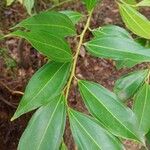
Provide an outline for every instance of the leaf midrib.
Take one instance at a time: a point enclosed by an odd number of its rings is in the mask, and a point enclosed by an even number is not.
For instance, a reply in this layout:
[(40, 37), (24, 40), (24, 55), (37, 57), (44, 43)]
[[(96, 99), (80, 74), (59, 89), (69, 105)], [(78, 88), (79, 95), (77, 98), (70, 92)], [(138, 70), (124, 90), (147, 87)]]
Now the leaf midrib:
[[(130, 54), (134, 54), (134, 55), (140, 55), (145, 57), (147, 57), (147, 56), (143, 55), (142, 53), (134, 53), (134, 52), (130, 51), (129, 50), (126, 52), (125, 51), (120, 51), (120, 49), (118, 49), (117, 48), (116, 49), (111, 47), (101, 46), (100, 45), (90, 44), (88, 43), (88, 45), (86, 45), (87, 47), (90, 48), (91, 51), (97, 54), (99, 54), (99, 52), (96, 51), (94, 51), (89, 46), (99, 47), (98, 48), (110, 49), (110, 50), (115, 50), (115, 51), (122, 52), (122, 53), (130, 53)], [(147, 59), (149, 58), (147, 58), (145, 60), (149, 61)], [(149, 55), (148, 57), (150, 57)], [(131, 52), (132, 52), (132, 53)], [(105, 55), (104, 55), (105, 56)], [(150, 60), (149, 60), (150, 61)]]
[[(149, 37), (150, 37), (150, 35), (148, 35), (146, 31), (141, 27), (143, 26), (140, 26), (136, 21), (130, 14), (130, 12), (129, 14), (123, 6), (121, 6), (122, 8), (126, 13), (126, 15), (127, 13), (129, 17), (135, 22), (138, 27), (139, 25), (139, 28), (141, 28), (144, 33)], [(133, 11), (132, 13), (134, 13), (136, 15)], [(131, 9), (130, 11), (132, 11)], [(126, 19), (127, 19), (127, 18), (126, 17)]]
[(90, 134), (89, 132), (88, 134), (88, 132), (82, 125), (78, 120), (73, 114), (74, 113), (70, 112), (75, 119), (76, 121), (81, 127), (85, 132), (93, 141), (98, 148), (100, 148), (100, 150), (101, 150), (101, 148)]
[(39, 150), (45, 135), (46, 135), (48, 129), (50, 125), (56, 111), (61, 100), (62, 96), (60, 96), (60, 97), (53, 112), (49, 121), (46, 127), (44, 132), (43, 133), (43, 137), (42, 135), (41, 139), (39, 143), (39, 147), (38, 145), (37, 150)]
[(70, 17), (70, 18), (74, 18), (82, 16), (79, 14), (75, 14), (71, 16)]
[(49, 82), (53, 81), (52, 80), (56, 75), (63, 67), (66, 63), (64, 63), (54, 74), (52, 78), (48, 81), (47, 82), (43, 87), (40, 91), (39, 89), (39, 92), (31, 99), (29, 103), (25, 103), (27, 104), (21, 109), (19, 110), (22, 111), (23, 110), (35, 99), (41, 92), (49, 83)]
[(65, 28), (69, 30), (74, 33), (75, 31), (71, 28), (64, 26), (59, 25), (45, 24), (41, 24), (27, 23), (23, 23), (25, 24), (20, 24), (20, 26), (41, 26), (54, 27)]
[(133, 79), (127, 87), (127, 84), (125, 85), (123, 89), (125, 89), (130, 86), (136, 81), (140, 78), (141, 78), (141, 74), (139, 75), (138, 76), (134, 78), (134, 81)]
[(70, 53), (63, 49), (59, 47), (57, 47), (53, 45), (43, 42), (41, 42), (33, 38), (29, 38), (32, 40), (36, 42), (37, 43), (38, 43), (51, 47), (58, 49), (62, 51), (71, 57), (72, 55)]
[[(123, 123), (119, 121), (116, 117), (115, 115), (114, 117), (112, 114), (103, 103), (99, 101), (97, 97), (86, 87), (83, 83), (81, 83), (91, 94), (91, 96), (92, 94), (94, 98), (95, 97), (97, 99), (98, 103), (102, 104), (105, 108), (111, 115), (111, 117), (112, 115), (114, 119), (115, 118), (116, 121), (117, 119), (117, 123), (118, 122), (126, 129), (136, 138), (138, 136), (134, 134), (123, 124), (121, 124)], [(120, 103), (118, 101), (116, 100), (117, 103)], [(119, 105), (120, 105), (121, 104), (119, 104)]]
[(144, 114), (147, 101), (148, 93), (148, 85), (146, 85), (145, 97), (144, 101), (143, 110), (141, 114), (141, 117), (139, 125), (139, 129), (141, 129), (143, 118)]

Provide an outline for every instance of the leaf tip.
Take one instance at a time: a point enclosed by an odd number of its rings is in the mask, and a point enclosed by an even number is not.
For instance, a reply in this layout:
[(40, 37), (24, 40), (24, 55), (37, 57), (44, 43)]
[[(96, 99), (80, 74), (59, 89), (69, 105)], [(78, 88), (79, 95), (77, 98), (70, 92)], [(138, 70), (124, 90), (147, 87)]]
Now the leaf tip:
[(87, 45), (87, 42), (82, 44), (85, 46)]
[(15, 120), (16, 118), (14, 115), (10, 120), (11, 122)]
[(11, 122), (15, 120), (20, 116), (15, 113), (11, 119), (10, 120)]

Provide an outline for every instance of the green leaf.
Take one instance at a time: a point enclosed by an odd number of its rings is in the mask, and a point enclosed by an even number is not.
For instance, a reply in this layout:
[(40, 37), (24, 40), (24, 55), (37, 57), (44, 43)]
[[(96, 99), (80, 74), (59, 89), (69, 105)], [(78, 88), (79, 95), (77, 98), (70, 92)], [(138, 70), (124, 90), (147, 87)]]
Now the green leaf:
[(150, 144), (150, 130), (146, 135), (146, 139), (148, 144)]
[(100, 0), (82, 0), (85, 4), (87, 9), (89, 12), (92, 11), (99, 1), (102, 1)]
[(146, 83), (140, 88), (140, 89), (134, 99), (133, 109), (139, 121), (139, 128), (145, 136), (146, 132), (147, 134), (150, 128), (150, 119), (148, 119), (150, 115), (150, 85)]
[(88, 116), (73, 110), (70, 110), (69, 113), (70, 122), (71, 126), (72, 133), (79, 150), (109, 150), (107, 149), (116, 150), (120, 150), (124, 149), (122, 144), (119, 141), (119, 140), (112, 135), (100, 126), (97, 122), (97, 121), (92, 118)]
[(66, 63), (59, 63), (53, 62), (45, 65), (35, 73), (29, 82), (26, 88), (25, 93), (12, 119), (13, 120), (24, 114), (41, 106), (45, 104), (50, 101), (51, 101), (51, 99), (60, 94), (68, 78), (69, 73), (70, 69), (70, 64)]
[(113, 37), (113, 39), (110, 35), (109, 37), (104, 36), (104, 37), (94, 39), (91, 41), (85, 44), (86, 47), (89, 52), (94, 56), (101, 58), (110, 58), (116, 60), (124, 60), (122, 61), (130, 60), (130, 62), (128, 63), (134, 62), (134, 65), (143, 62), (149, 62), (150, 60), (150, 49), (144, 47), (134, 41), (127, 38)]
[[(31, 12), (34, 5), (34, 1), (36, 0), (18, 0), (19, 2), (25, 6), (29, 15), (31, 15)], [(16, 0), (7, 0), (7, 6), (9, 6)]]
[(122, 0), (128, 4), (136, 4), (136, 0)]
[(67, 10), (63, 11), (60, 11), (60, 13), (65, 14), (68, 18), (69, 16), (69, 19), (74, 23), (72, 24), (77, 24), (79, 22), (83, 15), (81, 13), (73, 11)]
[(150, 6), (150, 0), (143, 0), (136, 5), (137, 6)]
[(3, 40), (5, 37), (0, 30), (0, 40)]
[(125, 29), (115, 25), (108, 25), (101, 27), (93, 30), (92, 32), (95, 37), (95, 38), (99, 38), (102, 37), (102, 39), (105, 35), (107, 37), (108, 36), (115, 37), (113, 36), (128, 38), (132, 39), (131, 34), (130, 36), (129, 31), (128, 33)]
[(149, 20), (135, 9), (130, 6), (126, 4), (119, 4), (119, 7), (122, 18), (127, 27), (134, 33), (139, 36), (143, 37), (147, 39), (150, 39), (150, 24)]
[(32, 45), (32, 46), (40, 52), (45, 55), (49, 58), (55, 61), (64, 62), (70, 61), (72, 60), (72, 56), (70, 47), (69, 46), (65, 40), (54, 36), (47, 32), (40, 30), (42, 31), (36, 31), (24, 32), (19, 30), (10, 34), (10, 35), (15, 36), (19, 36), (19, 37), (27, 39)]
[(7, 6), (9, 6), (16, 0), (6, 0), (7, 2)]
[[(138, 38), (135, 39), (136, 42), (145, 47), (149, 47), (149, 44), (147, 39), (138, 37)], [(147, 43), (148, 43), (148, 44), (147, 45)]]
[(26, 8), (29, 15), (33, 14), (32, 13), (32, 9), (34, 6), (34, 1), (36, 0), (23, 0), (23, 4)]
[[(95, 37), (96, 38), (111, 37), (115, 38), (113, 37), (127, 38), (131, 40), (133, 40), (130, 34), (125, 29), (115, 25), (108, 25), (104, 26), (100, 28), (98, 28), (92, 31), (92, 32)], [(116, 65), (117, 69), (122, 69), (120, 68), (128, 67), (128, 68), (132, 67), (136, 64), (139, 63), (133, 60), (127, 59), (123, 59), (125, 60), (118, 60), (116, 61)]]
[(134, 66), (136, 66), (134, 65), (141, 63), (139, 61), (128, 59), (127, 58), (123, 60), (117, 60), (116, 63), (116, 68), (118, 69), (125, 68), (128, 67), (126, 68), (130, 68)]
[(67, 150), (67, 147), (63, 141), (60, 148), (60, 150)]
[(61, 143), (62, 138), (64, 131), (66, 118), (66, 114), (65, 101), (63, 96), (58, 96), (60, 97), (55, 98), (50, 102), (46, 105), (37, 110), (36, 112), (31, 119), (21, 138), (19, 143), (18, 150), (58, 150)]
[(141, 71), (137, 71), (133, 72), (121, 77), (120, 79), (116, 81), (114, 89), (115, 92), (120, 99), (124, 101), (130, 99), (128, 98), (132, 98), (137, 91), (144, 81), (146, 77), (148, 74), (148, 70), (139, 70)]
[(39, 14), (38, 14), (27, 19), (22, 21), (22, 22), (15, 26), (14, 28), (19, 27), (23, 27), (29, 30), (35, 31), (39, 31), (42, 30), (46, 32), (47, 33), (60, 37), (64, 37), (73, 35), (77, 34), (75, 32), (75, 28), (73, 24), (69, 18), (65, 15), (61, 13), (55, 12), (43, 12)]
[(144, 141), (143, 138), (140, 133), (138, 129), (137, 131), (137, 126), (138, 124), (137, 119), (133, 112), (127, 107), (122, 104), (115, 94), (109, 91), (100, 85), (92, 82), (80, 80), (78, 84), (79, 84), (79, 89), (85, 104), (91, 114), (96, 118), (111, 132), (115, 135), (121, 137), (121, 138), (137, 140), (138, 141)]
[(23, 3), (23, 1), (25, 0), (18, 0), (22, 5)]
[[(119, 69), (127, 67), (130, 68), (139, 63), (138, 62), (138, 61), (127, 59), (123, 60), (120, 60), (116, 61), (116, 68)], [(143, 47), (150, 48), (150, 44), (148, 40), (147, 39), (138, 37), (138, 38), (135, 39), (135, 43), (136, 42), (143, 46)]]

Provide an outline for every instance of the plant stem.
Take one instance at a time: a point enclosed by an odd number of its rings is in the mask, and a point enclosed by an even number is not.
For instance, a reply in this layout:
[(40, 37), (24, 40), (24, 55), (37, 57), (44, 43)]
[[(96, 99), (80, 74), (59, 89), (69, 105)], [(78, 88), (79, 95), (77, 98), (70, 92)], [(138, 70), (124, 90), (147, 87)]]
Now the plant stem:
[(15, 109), (17, 108), (17, 107), (8, 101), (6, 100), (0, 95), (0, 100), (9, 106)]
[(89, 13), (89, 14), (86, 24), (84, 28), (84, 29), (80, 35), (80, 38), (78, 46), (76, 51), (76, 55), (75, 53), (73, 64), (71, 74), (67, 85), (66, 94), (66, 100), (68, 98), (69, 94), (70, 87), (74, 76), (75, 76), (75, 72), (78, 58), (80, 51), (84, 38), (85, 34), (88, 29), (90, 25), (90, 21), (92, 16), (93, 10)]
[(15, 91), (9, 88), (7, 85), (0, 81), (0, 84), (8, 90), (11, 94), (16, 95), (14, 94), (18, 95), (16, 94), (20, 95), (24, 95), (24, 93), (20, 91)]

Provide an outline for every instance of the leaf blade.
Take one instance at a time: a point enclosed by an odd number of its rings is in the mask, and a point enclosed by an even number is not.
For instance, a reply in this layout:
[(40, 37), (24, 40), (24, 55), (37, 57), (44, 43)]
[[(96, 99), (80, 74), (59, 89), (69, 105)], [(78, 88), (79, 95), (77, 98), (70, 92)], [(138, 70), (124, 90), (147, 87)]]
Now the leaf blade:
[(136, 5), (137, 6), (150, 6), (150, 1), (148, 0), (143, 0)]
[(125, 29), (115, 25), (106, 25), (104, 26), (93, 30), (92, 32), (95, 38), (98, 38), (106, 36), (110, 36), (114, 37), (115, 36), (119, 37), (123, 37), (132, 39), (131, 34), (130, 36), (129, 31), (128, 33)]
[[(137, 125), (138, 123), (136, 117), (132, 111), (128, 108), (126, 107), (120, 102), (115, 94), (109, 91), (103, 87), (95, 83), (90, 82), (81, 80), (81, 81), (78, 82), (80, 92), (86, 106), (92, 115), (96, 118), (111, 132), (115, 135), (124, 138), (131, 139), (144, 142), (143, 141), (143, 137), (141, 137), (141, 135), (140, 131), (137, 130)], [(117, 125), (117, 130), (116, 128)], [(131, 118), (132, 116), (132, 120)], [(111, 121), (111, 125), (110, 123)]]
[(9, 6), (16, 0), (7, 0), (7, 6)]
[(45, 55), (49, 58), (56, 61), (63, 62), (67, 62), (72, 60), (72, 57), (71, 50), (67, 42), (64, 40), (60, 38), (54, 36), (46, 32), (41, 30), (42, 31), (35, 31), (25, 32), (18, 30), (16, 31), (11, 33), (10, 35), (13, 36), (18, 36), (22, 38), (24, 38), (29, 41), (32, 45), (34, 47), (40, 52)]
[(43, 12), (39, 14), (38, 14), (24, 20), (14, 27), (23, 27), (27, 29), (27, 30), (36, 31), (42, 30), (46, 32), (49, 31), (49, 34), (56, 35), (63, 38), (67, 36), (71, 36), (76, 34), (75, 32), (75, 28), (73, 24), (69, 18), (65, 15), (61, 13), (55, 12)]
[[(25, 149), (32, 150), (49, 150), (49, 145), (51, 148), (51, 150), (55, 150), (59, 148), (63, 134), (65, 126), (66, 114), (65, 102), (64, 97), (60, 96), (58, 96), (58, 97), (54, 99), (49, 103), (38, 110), (36, 112), (31, 119), (28, 126), (24, 132), (20, 140), (18, 148), (20, 150), (27, 150)], [(41, 122), (42, 119), (42, 124)], [(55, 125), (55, 129), (54, 127)], [(33, 138), (34, 136), (34, 140)]]
[(149, 84), (145, 83), (138, 92), (134, 99), (134, 102), (133, 109), (135, 113), (136, 114), (139, 121), (139, 128), (145, 136), (146, 132), (147, 134), (150, 128), (150, 123), (149, 119), (146, 119), (149, 117), (150, 113), (149, 109), (150, 107), (150, 88)]
[[(107, 25), (102, 27), (101, 27), (93, 30), (92, 32), (94, 36), (95, 39), (100, 38), (106, 37), (110, 37), (114, 38), (115, 37), (126, 38), (132, 40), (133, 40), (130, 34), (125, 29), (115, 25)], [(116, 65), (117, 69), (120, 69), (126, 67), (130, 68), (134, 66), (136, 64), (137, 64), (139, 63), (134, 60), (126, 59), (122, 60), (116, 60)]]
[(149, 62), (150, 60), (150, 52), (148, 48), (146, 48), (139, 44), (134, 41), (127, 38), (113, 37), (113, 38), (110, 36), (105, 36), (103, 37), (94, 39), (86, 43), (85, 44), (86, 49), (94, 56), (101, 58), (105, 58), (117, 60), (129, 60), (134, 62), (134, 65), (143, 62)]
[(119, 4), (119, 9), (123, 20), (126, 25), (131, 31), (137, 35), (138, 35), (147, 39), (150, 39), (150, 34), (149, 36), (150, 28), (150, 23), (148, 19), (136, 10), (130, 6), (126, 4)]
[(124, 101), (130, 99), (128, 98), (132, 98), (132, 95), (133, 97), (136, 91), (137, 91), (144, 81), (148, 73), (148, 70), (140, 70), (142, 71), (137, 71), (130, 73), (127, 75), (123, 76), (118, 80), (116, 82), (114, 87), (114, 91), (120, 99)]
[(78, 12), (69, 10), (64, 10), (66, 11), (60, 11), (60, 13), (62, 13), (69, 17), (69, 18), (73, 23), (74, 25), (78, 23), (82, 17), (82, 14)]
[(68, 150), (66, 144), (65, 146), (64, 140), (61, 145), (60, 150)]
[(84, 4), (85, 2), (86, 7), (89, 12), (94, 8), (99, 1), (102, 1), (100, 0), (83, 0)]
[[(51, 99), (60, 94), (68, 78), (70, 68), (70, 64), (66, 63), (59, 63), (53, 62), (45, 65), (40, 69), (35, 74), (31, 79), (26, 88), (25, 93), (19, 104), (19, 105), (12, 119), (13, 120), (24, 114), (41, 106), (46, 104), (47, 102), (51, 101)], [(61, 75), (61, 79), (60, 77)]]
[(25, 6), (28, 13), (30, 16), (32, 13), (32, 9), (34, 6), (34, 2), (36, 1), (32, 0), (23, 0), (23, 5)]
[(123, 149), (123, 147), (119, 141), (118, 140), (118, 139), (113, 136), (104, 129), (98, 124), (97, 123), (94, 119), (88, 116), (73, 110), (71, 110), (69, 111), (69, 115), (71, 126), (72, 132), (75, 140), (77, 144), (79, 149), (82, 150), (100, 150), (98, 149), (104, 150), (108, 149), (111, 147), (112, 150), (117, 150)]

